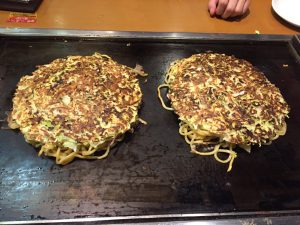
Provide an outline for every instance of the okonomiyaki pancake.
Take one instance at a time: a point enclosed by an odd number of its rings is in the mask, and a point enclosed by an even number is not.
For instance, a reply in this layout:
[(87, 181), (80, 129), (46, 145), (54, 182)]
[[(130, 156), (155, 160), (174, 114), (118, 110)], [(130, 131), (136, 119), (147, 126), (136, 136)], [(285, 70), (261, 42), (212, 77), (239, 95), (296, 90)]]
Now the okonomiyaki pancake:
[(20, 129), (27, 141), (36, 147), (40, 148), (39, 154), (57, 158), (55, 163), (64, 165), (72, 161), (75, 157), (87, 159), (101, 159), (107, 156), (111, 147), (118, 141), (120, 141), (126, 132), (132, 130), (133, 125), (139, 121), (138, 114), (138, 109), (141, 103), (142, 95), (137, 76), (139, 72), (126, 66), (119, 64), (106, 55), (96, 53), (91, 56), (72, 56), (55, 60), (49, 64), (40, 66), (30, 75), (23, 76), (19, 82), (13, 100), (13, 109), (9, 119), (9, 126), (14, 129)]
[[(190, 144), (191, 152), (202, 155), (214, 155), (217, 161), (230, 164), (228, 170), (231, 170), (232, 164), (237, 155), (233, 150), (236, 145), (250, 152), (251, 145), (256, 145), (269, 144), (281, 135), (284, 135), (286, 131), (286, 125), (285, 118), (288, 117), (289, 107), (281, 94), (279, 89), (266, 78), (264, 74), (247, 61), (222, 54), (208, 53), (194, 55), (188, 58), (179, 60), (172, 63), (166, 75), (165, 84), (160, 85), (158, 93), (163, 105), (166, 109), (173, 110), (179, 116), (180, 124), (179, 133), (185, 137), (186, 142)], [(171, 107), (167, 107), (161, 98), (160, 91), (161, 88), (168, 88), (168, 92), (167, 96), (170, 101)], [(202, 146), (213, 146), (210, 151), (206, 151), (200, 150)], [(228, 157), (224, 159), (222, 153), (226, 153)]]

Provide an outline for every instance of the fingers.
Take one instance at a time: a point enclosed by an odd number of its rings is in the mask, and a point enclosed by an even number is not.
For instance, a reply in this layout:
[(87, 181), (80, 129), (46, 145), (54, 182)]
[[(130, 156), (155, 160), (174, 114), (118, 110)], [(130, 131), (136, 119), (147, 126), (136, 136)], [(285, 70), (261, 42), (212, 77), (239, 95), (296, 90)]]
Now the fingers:
[(209, 0), (208, 7), (209, 12), (211, 16), (215, 16), (216, 14), (216, 9), (218, 1), (219, 0)]
[(249, 8), (251, 0), (246, 0), (246, 3), (244, 5), (243, 12), (241, 13), (245, 14)]
[(237, 4), (235, 9), (230, 16), (232, 17), (239, 16), (243, 14), (243, 10), (246, 0), (239, 0)]
[(233, 17), (240, 16), (246, 13), (248, 9), (250, 4), (250, 0), (209, 0), (209, 6), (208, 4), (210, 15), (212, 16), (216, 15), (220, 16), (224, 19), (226, 19), (230, 17)]
[[(230, 0), (228, 3), (228, 4), (223, 14), (221, 15), (223, 19), (227, 19), (228, 18), (234, 14), (236, 13), (237, 7), (242, 1), (234, 0)], [(243, 10), (243, 7), (240, 9)]]
[[(219, 0), (218, 3), (216, 10), (216, 14), (220, 16), (222, 16), (225, 11), (227, 6), (229, 2), (229, 0)], [(236, 0), (232, 0), (234, 1)]]

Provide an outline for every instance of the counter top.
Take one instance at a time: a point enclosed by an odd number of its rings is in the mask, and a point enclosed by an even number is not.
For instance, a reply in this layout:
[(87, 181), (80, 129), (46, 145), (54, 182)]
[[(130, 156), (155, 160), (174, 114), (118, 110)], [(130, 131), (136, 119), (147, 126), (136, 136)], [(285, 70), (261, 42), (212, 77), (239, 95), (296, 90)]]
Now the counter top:
[(38, 28), (61, 29), (98, 30), (125, 31), (175, 32), (223, 33), (253, 34), (257, 31), (262, 34), (298, 34), (300, 29), (292, 26), (280, 19), (273, 11), (271, 5), (271, 0), (252, 0), (249, 12), (245, 17), (238, 20), (227, 21), (216, 18), (211, 18), (207, 10), (207, 0), (157, 0), (151, 1), (129, 0), (116, 0), (112, 1), (96, 0), (77, 1), (71, 0), (44, 0), (37, 11), (37, 21), (34, 23), (20, 23), (6, 22), (10, 12), (4, 11), (0, 11), (0, 27), (5, 28)]

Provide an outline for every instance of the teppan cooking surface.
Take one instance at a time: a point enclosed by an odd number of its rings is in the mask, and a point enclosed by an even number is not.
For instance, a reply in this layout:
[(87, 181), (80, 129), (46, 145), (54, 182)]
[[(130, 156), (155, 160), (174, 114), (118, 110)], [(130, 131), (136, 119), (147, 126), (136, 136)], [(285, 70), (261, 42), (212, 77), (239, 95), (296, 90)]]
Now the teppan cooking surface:
[[(15, 220), (56, 219), (166, 214), (203, 213), (234, 213), (290, 210), (300, 210), (300, 204), (300, 64), (290, 41), (275, 41), (259, 40), (255, 41), (189, 40), (180, 41), (153, 39), (109, 39), (95, 38), (13, 37), (3, 36), (0, 43), (0, 100), (1, 118), (5, 119), (5, 112), (10, 111), (12, 107), (12, 97), (17, 83), (21, 77), (34, 71), (37, 65), (46, 64), (57, 58), (73, 55), (88, 55), (98, 52), (109, 55), (118, 62), (133, 67), (139, 63), (150, 76), (140, 78), (143, 94), (143, 105), (140, 111), (141, 118), (147, 121), (148, 125), (139, 125), (133, 134), (127, 134), (125, 139), (114, 147), (107, 158), (99, 161), (77, 160), (66, 166), (58, 166), (52, 158), (38, 157), (36, 149), (25, 142), (21, 133), (7, 129), (4, 121), (0, 133), (0, 217), (2, 221)], [(213, 157), (201, 157), (190, 153), (188, 146), (178, 132), (178, 121), (175, 114), (163, 109), (157, 97), (157, 86), (162, 83), (166, 69), (172, 61), (206, 51), (229, 54), (249, 61), (262, 71), (281, 91), (291, 108), (286, 136), (278, 138), (271, 146), (254, 147), (251, 154), (238, 149), (238, 157), (234, 163), (232, 172), (226, 173), (227, 165), (216, 162)]]

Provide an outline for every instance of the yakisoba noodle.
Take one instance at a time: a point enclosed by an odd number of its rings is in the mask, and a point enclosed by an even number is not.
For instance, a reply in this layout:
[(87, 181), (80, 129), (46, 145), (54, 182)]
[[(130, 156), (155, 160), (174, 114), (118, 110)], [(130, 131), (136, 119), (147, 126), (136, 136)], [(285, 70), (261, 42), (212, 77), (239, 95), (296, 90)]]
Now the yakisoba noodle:
[[(232, 56), (227, 56), (223, 54), (204, 53), (191, 56), (188, 58), (176, 61), (172, 63), (166, 75), (164, 83), (158, 87), (158, 96), (162, 104), (165, 109), (174, 111), (179, 117), (179, 132), (190, 146), (191, 152), (200, 155), (213, 155), (218, 162), (224, 163), (228, 163), (228, 171), (232, 170), (232, 164), (237, 155), (234, 149), (238, 146), (250, 152), (252, 145), (256, 144), (260, 145), (265, 144), (269, 144), (280, 136), (285, 134), (286, 130), (285, 118), (288, 117), (289, 108), (277, 87), (269, 82), (262, 72), (258, 70), (245, 60), (238, 59)], [(160, 90), (167, 87), (168, 91), (167, 97), (170, 99), (171, 107), (167, 106), (164, 102)], [(203, 146), (211, 146), (211, 151), (204, 150)]]
[(9, 126), (14, 129), (20, 129), (24, 136), (26, 141), (39, 148), (39, 154), (57, 158), (55, 163), (64, 165), (70, 162), (75, 158), (90, 159), (101, 159), (107, 156), (112, 146), (122, 139), (125, 133), (132, 130), (133, 126), (140, 121), (145, 123), (138, 118), (138, 110), (142, 97), (137, 75), (145, 75), (142, 71), (138, 71), (117, 63), (106, 55), (96, 53), (91, 56), (72, 56), (55, 60), (49, 64), (41, 66), (30, 75), (22, 77), (18, 85), (13, 101), (13, 109), (9, 119)]

